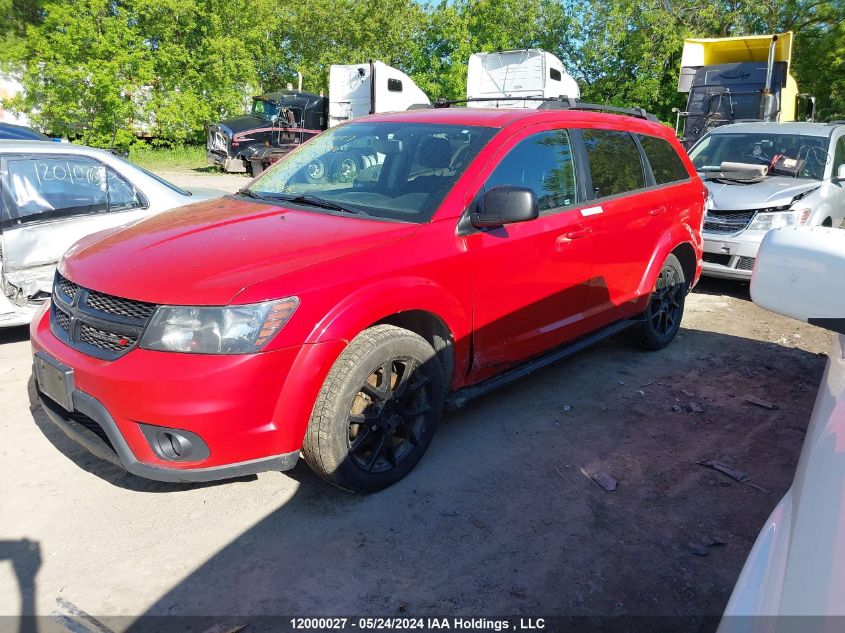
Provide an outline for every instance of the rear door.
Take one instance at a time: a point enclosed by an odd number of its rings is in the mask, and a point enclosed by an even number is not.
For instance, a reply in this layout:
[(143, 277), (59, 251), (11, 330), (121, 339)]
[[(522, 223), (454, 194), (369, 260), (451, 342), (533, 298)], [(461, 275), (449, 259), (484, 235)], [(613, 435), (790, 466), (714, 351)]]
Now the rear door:
[(584, 151), (589, 171), (589, 182), (593, 212), (588, 221), (595, 239), (596, 249), (592, 273), (593, 280), (585, 302), (585, 316), (595, 328), (638, 311), (637, 289), (654, 254), (658, 239), (670, 222), (666, 196), (649, 180), (647, 167), (642, 159), (639, 144), (633, 135), (627, 131), (607, 129), (582, 129)]
[(580, 179), (583, 168), (573, 150), (573, 133), (565, 129), (549, 129), (523, 131), (506, 143), (486, 171), (476, 201), (480, 201), (484, 192), (497, 185), (508, 185), (532, 188), (537, 196), (540, 215), (539, 219), (488, 230), (469, 229), (464, 238), (474, 277), (473, 344), (473, 380), (482, 379), (519, 361), (539, 354), (583, 333), (582, 311), (589, 284), (594, 241), (584, 224), (582, 214), (585, 192)]

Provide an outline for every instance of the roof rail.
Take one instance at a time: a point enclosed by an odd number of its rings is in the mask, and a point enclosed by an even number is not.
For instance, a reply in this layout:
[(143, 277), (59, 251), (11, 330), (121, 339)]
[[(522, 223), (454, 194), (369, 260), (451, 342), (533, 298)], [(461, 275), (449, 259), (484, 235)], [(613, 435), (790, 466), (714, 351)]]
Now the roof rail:
[(835, 120), (830, 120), (825, 123), (827, 125), (838, 125), (845, 124), (845, 120), (839, 119), (833, 119)]
[(437, 99), (434, 104), (434, 108), (447, 108), (455, 104), (465, 104), (473, 102), (516, 101), (535, 101), (542, 102), (537, 109), (544, 110), (574, 110), (608, 112), (636, 117), (655, 122), (659, 122), (656, 116), (639, 107), (628, 108), (598, 104), (584, 102), (580, 100), (563, 96), (559, 97), (512, 96), (508, 97), (481, 97), (456, 100), (446, 100), (442, 98)]

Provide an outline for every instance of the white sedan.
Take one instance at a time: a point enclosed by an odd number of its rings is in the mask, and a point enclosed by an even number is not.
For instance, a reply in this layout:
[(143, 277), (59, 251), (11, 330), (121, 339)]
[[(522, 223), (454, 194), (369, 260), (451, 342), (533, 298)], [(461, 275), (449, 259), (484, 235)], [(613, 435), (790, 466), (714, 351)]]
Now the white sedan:
[(135, 221), (168, 209), (220, 196), (222, 192), (210, 189), (186, 191), (106, 151), (65, 143), (0, 140), (0, 299), (0, 327), (28, 324), (37, 307), (50, 296), (55, 266), (62, 255), (78, 239), (95, 232)]
[(828, 618), (784, 618), (780, 616), (845, 616), (845, 231), (822, 227), (790, 227), (772, 230), (763, 238), (751, 282), (751, 298), (762, 307), (836, 332), (826, 369), (819, 390), (792, 485), (766, 522), (745, 564), (728, 604), (718, 633), (842, 630), (842, 623)]

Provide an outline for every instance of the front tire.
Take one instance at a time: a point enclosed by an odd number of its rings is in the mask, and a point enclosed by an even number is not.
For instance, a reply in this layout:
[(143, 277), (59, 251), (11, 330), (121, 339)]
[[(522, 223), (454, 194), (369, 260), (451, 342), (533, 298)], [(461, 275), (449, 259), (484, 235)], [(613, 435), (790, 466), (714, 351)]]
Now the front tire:
[(658, 350), (667, 346), (674, 338), (678, 332), (683, 314), (688, 285), (682, 265), (675, 255), (669, 254), (661, 269), (655, 287), (649, 299), (649, 304), (642, 321), (633, 332), (634, 339), (641, 347), (651, 350)]
[(432, 346), (416, 333), (391, 325), (380, 325), (365, 330), (354, 339), (335, 362), (322, 387), (314, 407), (302, 448), (305, 460), (317, 474), (339, 487), (358, 493), (375, 492), (396, 483), (412, 470), (429, 446), (441, 414), (444, 394), (442, 367)]

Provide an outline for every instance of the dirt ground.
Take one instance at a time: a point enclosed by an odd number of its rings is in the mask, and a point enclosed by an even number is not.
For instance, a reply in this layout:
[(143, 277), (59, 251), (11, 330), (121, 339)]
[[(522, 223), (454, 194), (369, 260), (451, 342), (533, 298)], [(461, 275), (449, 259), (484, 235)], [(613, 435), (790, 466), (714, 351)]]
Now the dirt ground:
[[(271, 473), (208, 485), (174, 485), (140, 480), (92, 457), (56, 431), (34, 403), (27, 329), (0, 331), (0, 614), (46, 613), (72, 605), (98, 617), (155, 614), (238, 616), (245, 622), (259, 615), (644, 615), (713, 616), (722, 612), (747, 554), (766, 517), (790, 484), (832, 337), (826, 332), (761, 310), (749, 301), (747, 285), (706, 280), (689, 296), (682, 330), (672, 346), (656, 354), (639, 351), (622, 335), (446, 415), (428, 454), (408, 478), (382, 493), (365, 497), (348, 495), (319, 481), (302, 462), (290, 473)], [(696, 463), (713, 458), (747, 472), (752, 487)], [(619, 482), (616, 490), (608, 493), (583, 473), (607, 473)], [(747, 395), (775, 405), (775, 410), (748, 403)], [(236, 175), (225, 179), (235, 189), (248, 179)]]

